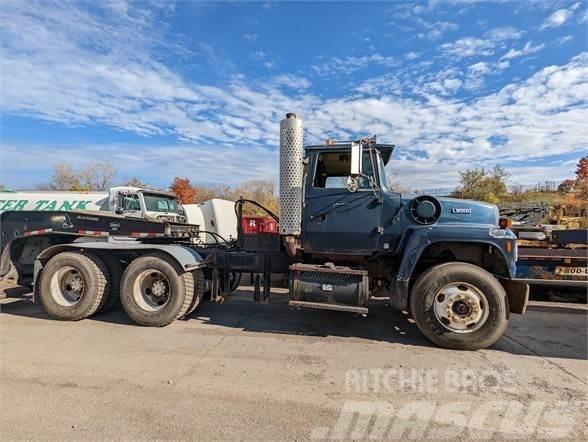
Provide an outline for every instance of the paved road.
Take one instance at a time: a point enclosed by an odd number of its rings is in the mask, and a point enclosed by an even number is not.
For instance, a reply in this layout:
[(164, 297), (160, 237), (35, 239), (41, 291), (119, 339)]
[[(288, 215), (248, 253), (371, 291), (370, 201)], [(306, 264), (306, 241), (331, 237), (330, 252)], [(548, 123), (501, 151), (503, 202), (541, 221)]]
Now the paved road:
[(335, 312), (290, 310), (283, 295), (274, 292), (271, 305), (257, 305), (250, 302), (251, 291), (245, 288), (221, 304), (204, 303), (191, 318), (159, 330), (132, 326), (121, 310), (76, 323), (54, 321), (25, 297), (16, 296), (0, 300), (0, 378), (2, 410), (0, 424), (3, 439), (239, 439), (380, 438), (433, 438), (512, 437), (533, 438), (538, 436), (586, 439), (587, 357), (586, 306), (570, 304), (534, 303), (525, 317), (513, 316), (506, 335), (491, 349), (475, 352), (455, 352), (434, 347), (426, 341), (405, 315), (375, 304), (366, 318)]

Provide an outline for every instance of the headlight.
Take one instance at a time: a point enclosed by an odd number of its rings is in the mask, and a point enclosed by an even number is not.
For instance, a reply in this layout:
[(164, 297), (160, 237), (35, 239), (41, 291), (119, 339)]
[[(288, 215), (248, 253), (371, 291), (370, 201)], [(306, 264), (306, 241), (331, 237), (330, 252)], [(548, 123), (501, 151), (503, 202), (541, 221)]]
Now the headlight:
[(489, 229), (489, 235), (494, 238), (505, 238), (510, 237), (510, 232), (508, 229), (504, 229), (493, 227)]

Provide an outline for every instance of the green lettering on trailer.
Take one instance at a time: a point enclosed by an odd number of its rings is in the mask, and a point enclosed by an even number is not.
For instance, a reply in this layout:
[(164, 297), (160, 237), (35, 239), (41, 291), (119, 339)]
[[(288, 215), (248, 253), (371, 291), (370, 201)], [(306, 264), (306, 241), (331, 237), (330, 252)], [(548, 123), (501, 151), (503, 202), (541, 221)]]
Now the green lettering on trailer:
[(86, 206), (92, 202), (91, 200), (88, 200), (84, 201), (79, 201), (76, 208), (78, 210), (89, 210)]
[(57, 201), (55, 200), (53, 200), (43, 209), (48, 211), (52, 210), (55, 210), (57, 205)]
[(61, 205), (58, 210), (63, 210), (68, 211), (73, 209), (73, 205), (78, 201), (76, 200), (72, 200), (74, 201), (63, 201)]
[(25, 210), (25, 206), (28, 202), (28, 200), (19, 200), (17, 203), (11, 210)]
[(42, 210), (41, 207), (50, 201), (47, 200), (38, 200), (35, 205), (34, 210)]
[(12, 204), (17, 202), (17, 200), (1, 200), (5, 203), (1, 206), (0, 210), (11, 210), (12, 208)]

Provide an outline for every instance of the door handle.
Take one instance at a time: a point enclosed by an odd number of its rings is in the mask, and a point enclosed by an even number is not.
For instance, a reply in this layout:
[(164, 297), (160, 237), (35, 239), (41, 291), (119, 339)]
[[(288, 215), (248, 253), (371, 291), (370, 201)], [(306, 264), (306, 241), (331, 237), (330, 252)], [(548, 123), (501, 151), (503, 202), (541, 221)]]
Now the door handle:
[(347, 205), (347, 202), (336, 202), (333, 205), (334, 207), (338, 207)]
[(322, 213), (311, 217), (312, 221), (318, 222), (322, 222), (326, 220), (327, 215), (324, 213)]

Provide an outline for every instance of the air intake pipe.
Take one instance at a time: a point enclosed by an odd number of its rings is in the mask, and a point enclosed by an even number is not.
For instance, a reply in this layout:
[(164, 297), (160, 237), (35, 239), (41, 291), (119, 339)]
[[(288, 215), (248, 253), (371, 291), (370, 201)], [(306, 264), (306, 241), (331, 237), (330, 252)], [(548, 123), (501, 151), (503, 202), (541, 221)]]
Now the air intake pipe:
[(283, 238), (287, 253), (291, 256), (295, 256), (300, 243), (299, 238), (301, 231), (303, 192), (303, 127), (302, 120), (294, 113), (288, 113), (280, 123), (280, 164), (279, 207), (280, 233)]

